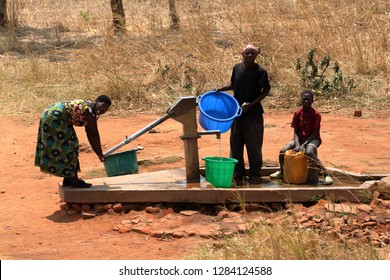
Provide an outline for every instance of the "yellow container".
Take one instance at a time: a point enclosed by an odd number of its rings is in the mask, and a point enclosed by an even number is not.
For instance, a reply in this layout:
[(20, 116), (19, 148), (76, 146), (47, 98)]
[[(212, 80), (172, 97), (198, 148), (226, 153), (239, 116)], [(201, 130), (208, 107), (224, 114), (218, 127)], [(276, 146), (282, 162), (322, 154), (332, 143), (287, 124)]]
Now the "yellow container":
[(289, 150), (285, 152), (284, 158), (283, 177), (283, 182), (290, 184), (301, 184), (307, 182), (308, 172), (308, 158), (305, 156), (303, 151), (297, 152), (293, 150)]

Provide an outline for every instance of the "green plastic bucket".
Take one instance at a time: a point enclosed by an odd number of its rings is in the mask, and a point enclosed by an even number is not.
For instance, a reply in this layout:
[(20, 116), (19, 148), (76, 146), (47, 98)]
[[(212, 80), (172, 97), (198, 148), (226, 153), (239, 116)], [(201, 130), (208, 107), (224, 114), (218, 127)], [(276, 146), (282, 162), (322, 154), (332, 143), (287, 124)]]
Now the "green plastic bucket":
[(105, 169), (108, 177), (123, 175), (137, 173), (138, 171), (138, 165), (136, 151), (138, 150), (134, 148), (130, 150), (122, 152), (115, 153), (107, 156), (104, 162)]
[(221, 188), (230, 188), (232, 184), (232, 180), (234, 172), (234, 168), (238, 161), (232, 158), (216, 157), (204, 157), (203, 160), (205, 160), (205, 165), (206, 181), (210, 182), (214, 187)]

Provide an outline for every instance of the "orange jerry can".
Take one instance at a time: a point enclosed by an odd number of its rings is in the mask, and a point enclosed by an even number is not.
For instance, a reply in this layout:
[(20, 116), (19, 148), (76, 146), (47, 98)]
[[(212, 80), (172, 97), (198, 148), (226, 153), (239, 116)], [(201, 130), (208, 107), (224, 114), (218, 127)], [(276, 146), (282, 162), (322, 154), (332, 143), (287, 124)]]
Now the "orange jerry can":
[(297, 152), (293, 150), (289, 150), (285, 152), (284, 158), (283, 175), (283, 182), (290, 184), (301, 184), (307, 182), (308, 172), (308, 159), (305, 155), (303, 151)]

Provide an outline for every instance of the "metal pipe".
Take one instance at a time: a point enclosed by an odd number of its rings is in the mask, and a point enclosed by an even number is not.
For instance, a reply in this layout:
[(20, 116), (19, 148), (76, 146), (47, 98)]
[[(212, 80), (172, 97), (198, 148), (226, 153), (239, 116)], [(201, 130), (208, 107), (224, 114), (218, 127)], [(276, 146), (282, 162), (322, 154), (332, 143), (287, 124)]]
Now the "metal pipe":
[(198, 135), (205, 135), (216, 134), (217, 139), (221, 139), (221, 135), (220, 130), (209, 130), (205, 131), (200, 131), (199, 130)]
[(167, 113), (162, 117), (158, 119), (142, 129), (132, 135), (128, 137), (126, 136), (124, 141), (123, 141), (110, 149), (103, 154), (104, 156), (108, 156), (109, 155), (118, 149), (134, 140), (156, 126), (160, 124), (172, 116), (172, 114), (171, 113)]

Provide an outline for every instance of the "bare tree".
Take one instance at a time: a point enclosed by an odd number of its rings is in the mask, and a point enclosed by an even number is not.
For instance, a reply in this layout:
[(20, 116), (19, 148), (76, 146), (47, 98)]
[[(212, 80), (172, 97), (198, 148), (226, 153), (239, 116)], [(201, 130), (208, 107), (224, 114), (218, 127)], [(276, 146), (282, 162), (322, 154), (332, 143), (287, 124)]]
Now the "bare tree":
[(7, 12), (6, 5), (7, 7), (6, 2), (8, 1), (4, 0), (0, 0), (0, 27), (5, 27), (7, 23)]
[(179, 25), (179, 21), (180, 21), (176, 11), (175, 2), (175, 0), (169, 0), (169, 12), (171, 19), (171, 28), (178, 30), (180, 26)]
[(122, 0), (110, 0), (111, 4), (111, 8), (113, 16), (114, 32), (117, 33), (125, 30), (125, 14), (123, 6)]

